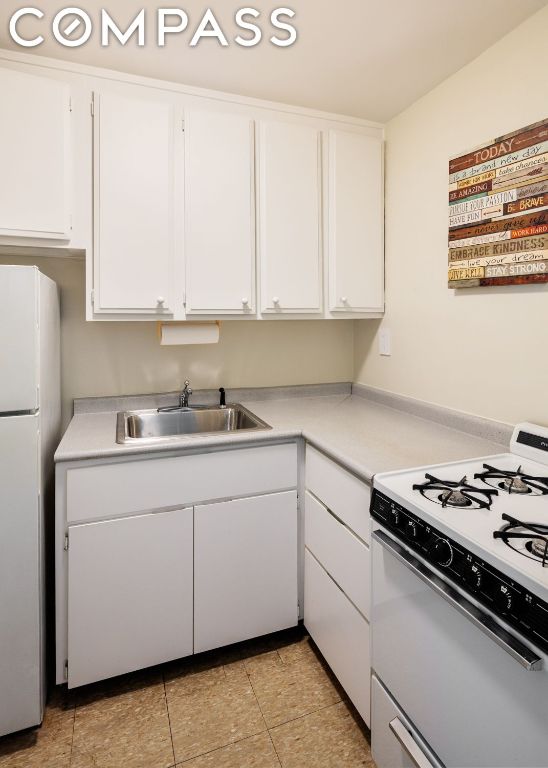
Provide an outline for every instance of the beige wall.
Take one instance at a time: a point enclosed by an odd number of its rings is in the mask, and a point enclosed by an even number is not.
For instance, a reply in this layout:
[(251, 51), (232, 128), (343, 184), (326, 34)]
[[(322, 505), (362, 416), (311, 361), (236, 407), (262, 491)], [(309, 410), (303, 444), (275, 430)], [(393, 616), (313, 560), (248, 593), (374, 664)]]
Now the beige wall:
[(74, 397), (162, 392), (175, 390), (186, 377), (190, 378), (194, 388), (253, 386), (267, 386), (344, 381), (352, 380), (353, 321), (230, 321), (222, 324), (220, 342), (213, 345), (178, 347), (161, 347), (157, 341), (155, 322), (85, 322), (84, 317), (84, 261), (61, 258), (15, 258), (1, 257), (0, 263), (37, 264), (42, 271), (57, 282), (61, 296), (62, 389), (64, 425), (70, 418)]
[[(355, 332), (355, 381), (510, 423), (525, 419), (548, 424), (548, 286), (516, 286), (455, 291), (446, 288), (448, 158), (512, 130), (548, 117), (548, 8), (545, 8), (388, 124), (386, 164), (386, 315), (382, 323), (357, 322)], [(392, 357), (379, 356), (377, 331), (384, 326), (392, 332)]]

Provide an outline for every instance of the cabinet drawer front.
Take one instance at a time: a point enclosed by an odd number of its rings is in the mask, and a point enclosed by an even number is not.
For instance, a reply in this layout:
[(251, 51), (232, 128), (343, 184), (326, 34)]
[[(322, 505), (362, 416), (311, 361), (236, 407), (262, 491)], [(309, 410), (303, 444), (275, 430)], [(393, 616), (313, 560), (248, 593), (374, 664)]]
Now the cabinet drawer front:
[(307, 446), (306, 453), (306, 487), (364, 541), (369, 542), (370, 538), (370, 523), (369, 508), (371, 493), (370, 487), (365, 483), (312, 447)]
[(255, 448), (124, 462), (71, 469), (67, 470), (67, 522), (71, 523), (114, 517), (150, 510), (189, 505), (205, 501), (266, 493), (293, 488), (297, 485), (297, 456), (295, 444), (283, 444)]
[(369, 625), (329, 576), (309, 551), (305, 549), (305, 626), (361, 716), (368, 726), (370, 721), (370, 670)]
[[(415, 768), (419, 763), (422, 767), (441, 768), (438, 761), (421, 737), (411, 725), (406, 717), (374, 674), (371, 680), (371, 717), (372, 751), (373, 757), (378, 768)], [(420, 762), (415, 762), (410, 753)]]
[(365, 617), (369, 619), (370, 605), (370, 555), (369, 548), (341, 523), (321, 504), (306, 491), (305, 504), (305, 544), (348, 597)]

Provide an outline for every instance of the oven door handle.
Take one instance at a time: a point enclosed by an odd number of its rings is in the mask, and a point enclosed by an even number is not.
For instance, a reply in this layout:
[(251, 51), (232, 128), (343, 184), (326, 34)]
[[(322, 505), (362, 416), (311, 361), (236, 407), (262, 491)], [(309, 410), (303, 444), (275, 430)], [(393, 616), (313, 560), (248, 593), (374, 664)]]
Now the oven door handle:
[(399, 718), (396, 717), (389, 722), (389, 727), (403, 749), (407, 754), (416, 768), (435, 768), (428, 759), (405, 726)]
[(544, 661), (538, 655), (500, 625), (488, 614), (469, 601), (450, 585), (428, 568), (405, 548), (395, 541), (381, 530), (377, 530), (371, 533), (372, 538), (434, 591), (478, 628), (527, 670), (531, 671), (542, 670)]

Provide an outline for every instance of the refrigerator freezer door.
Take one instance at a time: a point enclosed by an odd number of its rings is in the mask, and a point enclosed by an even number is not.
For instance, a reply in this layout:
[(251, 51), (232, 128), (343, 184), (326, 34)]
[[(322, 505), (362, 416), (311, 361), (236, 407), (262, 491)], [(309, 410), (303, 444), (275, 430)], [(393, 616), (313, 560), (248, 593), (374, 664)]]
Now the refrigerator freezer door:
[(41, 515), (39, 495), (39, 468), (38, 461), (39, 415), (0, 417), (0, 735), (36, 725), (42, 720), (43, 673), (41, 633), (42, 588)]
[(35, 410), (38, 406), (38, 272), (36, 268), (25, 266), (0, 266), (0, 414), (8, 412), (26, 412)]

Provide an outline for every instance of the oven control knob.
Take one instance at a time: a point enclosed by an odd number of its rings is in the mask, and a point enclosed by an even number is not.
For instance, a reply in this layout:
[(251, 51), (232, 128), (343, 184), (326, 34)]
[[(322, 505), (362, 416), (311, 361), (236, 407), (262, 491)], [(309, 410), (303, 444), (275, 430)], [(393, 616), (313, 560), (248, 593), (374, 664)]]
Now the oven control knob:
[(499, 584), (494, 594), (494, 601), (498, 609), (504, 614), (510, 613), (513, 607), (513, 595), (511, 589), (503, 584)]
[(463, 576), (466, 586), (473, 591), (478, 591), (481, 589), (483, 577), (483, 573), (478, 565), (473, 563), (467, 563), (464, 571), (463, 572)]
[(451, 544), (445, 539), (439, 538), (434, 541), (429, 550), (429, 551), (435, 563), (441, 566), (449, 566), (453, 560), (453, 550)]

